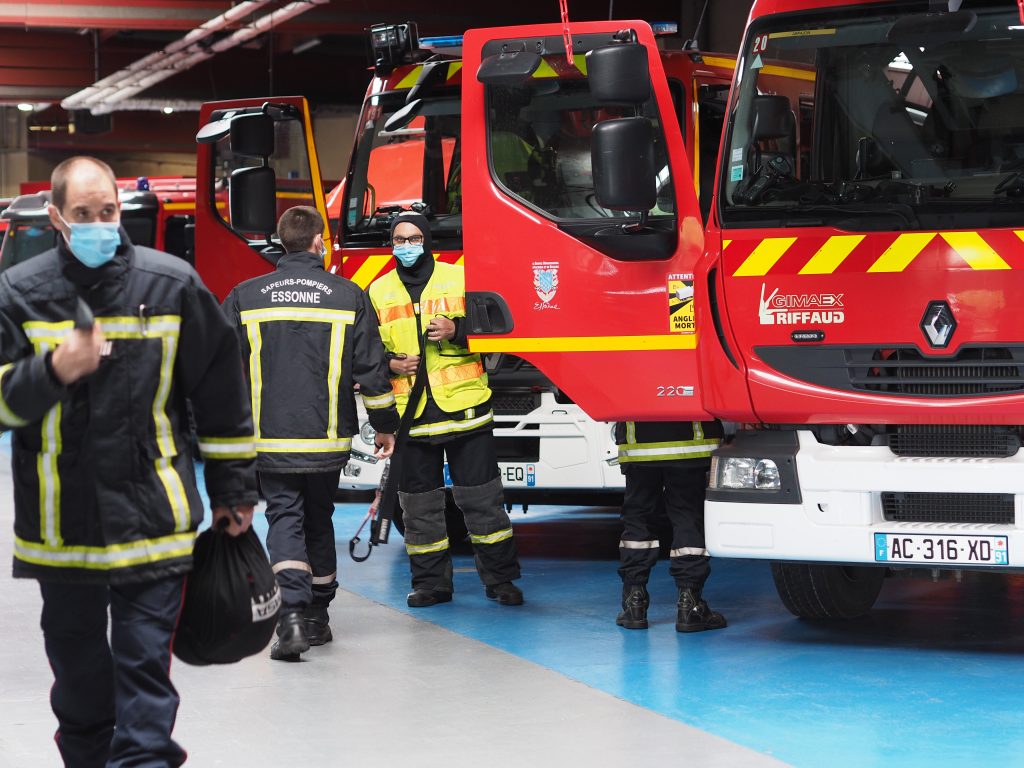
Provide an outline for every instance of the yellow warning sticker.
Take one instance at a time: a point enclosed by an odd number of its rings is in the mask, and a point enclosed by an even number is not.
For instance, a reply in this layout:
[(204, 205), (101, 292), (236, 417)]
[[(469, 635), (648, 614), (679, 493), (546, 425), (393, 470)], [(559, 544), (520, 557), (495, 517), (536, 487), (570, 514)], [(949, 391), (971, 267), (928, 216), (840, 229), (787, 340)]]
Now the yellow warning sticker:
[(692, 274), (674, 274), (668, 276), (667, 285), (670, 326), (670, 333), (694, 334), (696, 330), (694, 310), (694, 282)]

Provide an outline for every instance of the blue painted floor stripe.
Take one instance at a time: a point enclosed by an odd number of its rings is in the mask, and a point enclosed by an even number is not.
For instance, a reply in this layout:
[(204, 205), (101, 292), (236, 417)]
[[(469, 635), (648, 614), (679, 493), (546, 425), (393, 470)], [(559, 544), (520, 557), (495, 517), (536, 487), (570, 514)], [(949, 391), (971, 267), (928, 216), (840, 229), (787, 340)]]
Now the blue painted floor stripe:
[[(801, 767), (1024, 765), (1024, 699), (1021, 695), (1024, 660), (1024, 577), (1000, 574), (967, 574), (963, 583), (902, 578), (889, 580), (877, 608), (868, 619), (832, 625), (797, 621), (784, 610), (775, 593), (766, 563), (717, 560), (706, 593), (713, 605), (727, 615), (731, 627), (718, 632), (682, 636), (674, 631), (674, 588), (662, 561), (650, 583), (652, 627), (647, 631), (626, 631), (613, 625), (620, 591), (614, 558), (618, 532), (615, 512), (544, 507), (514, 519), (522, 557), (525, 607), (503, 607), (485, 599), (470, 556), (455, 556), (455, 601), (420, 611), (405, 607), (409, 568), (397, 533), (363, 565), (347, 557), (347, 544), (366, 509), (361, 505), (338, 505), (335, 518), (339, 552), (339, 582), (346, 589), (542, 665), (608, 693)], [(258, 516), (257, 531), (265, 532), (265, 520)], [(332, 618), (343, 629), (345, 616)]]

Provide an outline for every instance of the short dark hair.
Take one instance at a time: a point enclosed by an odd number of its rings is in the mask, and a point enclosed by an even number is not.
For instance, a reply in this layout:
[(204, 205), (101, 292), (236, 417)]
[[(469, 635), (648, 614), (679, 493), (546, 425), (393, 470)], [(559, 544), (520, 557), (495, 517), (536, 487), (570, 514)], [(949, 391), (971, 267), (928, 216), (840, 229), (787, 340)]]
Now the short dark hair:
[(116, 175), (108, 164), (97, 158), (83, 155), (70, 158), (59, 163), (51, 174), (51, 192), (53, 205), (59, 210), (63, 211), (66, 201), (68, 177), (77, 165), (87, 163), (94, 166), (109, 178), (116, 195), (117, 191), (117, 182)]
[(323, 218), (316, 208), (309, 206), (295, 206), (285, 211), (278, 221), (277, 234), (287, 252), (297, 252), (310, 250), (315, 236), (323, 232), (324, 226)]

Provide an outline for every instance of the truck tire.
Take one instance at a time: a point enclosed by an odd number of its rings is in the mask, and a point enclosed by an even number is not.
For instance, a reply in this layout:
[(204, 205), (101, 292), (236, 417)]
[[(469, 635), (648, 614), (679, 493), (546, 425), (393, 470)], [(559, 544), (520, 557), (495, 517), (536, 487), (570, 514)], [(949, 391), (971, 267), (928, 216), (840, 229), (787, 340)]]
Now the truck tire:
[(793, 563), (771, 562), (771, 569), (777, 591), (786, 608), (797, 617), (807, 619), (854, 619), (867, 614), (873, 606), (880, 592), (886, 573), (886, 568), (864, 566), (816, 565)]
[[(462, 511), (456, 504), (450, 490), (446, 490), (445, 496), (446, 500), (445, 516), (449, 542), (451, 550), (456, 553), (467, 553), (471, 551), (471, 546), (468, 539), (468, 532)], [(400, 514), (391, 522), (395, 530), (404, 536), (404, 523)]]

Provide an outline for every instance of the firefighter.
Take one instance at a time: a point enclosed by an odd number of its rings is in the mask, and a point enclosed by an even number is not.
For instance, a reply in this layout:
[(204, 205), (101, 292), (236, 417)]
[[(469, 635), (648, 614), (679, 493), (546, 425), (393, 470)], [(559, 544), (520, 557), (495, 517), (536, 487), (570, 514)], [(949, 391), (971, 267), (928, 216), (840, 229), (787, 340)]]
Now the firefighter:
[(66, 766), (181, 765), (187, 755), (171, 737), (179, 699), (170, 677), (171, 647), (197, 527), (203, 519), (203, 505), (197, 489), (186, 399), (191, 401), (214, 519), (236, 536), (249, 528), (256, 496), (252, 424), (233, 331), (193, 268), (178, 258), (133, 244), (122, 226), (115, 176), (107, 165), (93, 158), (75, 156), (53, 170), (49, 218), (58, 235), (56, 247), (2, 273), (0, 285), (0, 425), (14, 429), (12, 461), (15, 509), (14, 576), (38, 579), (41, 588), (43, 641), (55, 680), (49, 697), (59, 725), (55, 741)]
[(615, 622), (626, 629), (647, 629), (649, 598), (646, 587), (649, 575), (658, 558), (659, 548), (658, 529), (666, 514), (672, 530), (669, 571), (678, 589), (676, 631), (691, 632), (724, 628), (727, 620), (719, 613), (711, 610), (701, 594), (710, 572), (709, 557), (705, 548), (703, 507), (711, 452), (719, 445), (723, 434), (720, 421), (705, 422), (619, 423), (615, 426), (619, 460), (626, 482), (624, 503), (622, 508), (623, 534), (620, 543), (620, 576), (623, 582), (622, 609)]
[(225, 299), (224, 309), (238, 332), (252, 397), (260, 488), (267, 501), (267, 547), (282, 593), (282, 609), (270, 658), (277, 660), (297, 660), (301, 653), (332, 640), (328, 610), (338, 588), (336, 549), (332, 514), (341, 471), (350, 457), (351, 438), (359, 429), (353, 389), (356, 382), (376, 435), (377, 457), (390, 456), (399, 419), (374, 314), (365, 295), (353, 282), (325, 271), (324, 219), (314, 207), (298, 206), (283, 212), (276, 229), (285, 253), (274, 272), (241, 283)]
[(455, 503), (463, 512), (486, 596), (503, 605), (522, 605), (523, 592), (511, 582), (521, 575), (511, 524), (505, 509), (492, 428), (491, 392), (479, 355), (471, 354), (467, 348), (463, 267), (434, 261), (429, 224), (421, 214), (404, 213), (393, 220), (390, 233), (397, 267), (374, 282), (367, 291), (380, 323), (380, 332), (389, 353), (393, 389), (401, 412), (407, 407), (421, 355), (426, 354), (426, 380), (423, 396), (412, 407), (416, 408), (408, 439), (401, 449), (405, 453), (398, 494), (404, 515), (406, 549), (410, 559), (413, 591), (406, 597), (409, 607), (426, 607), (451, 601), (453, 591), (452, 568), (445, 519), (445, 484), (443, 470), (447, 458)]

